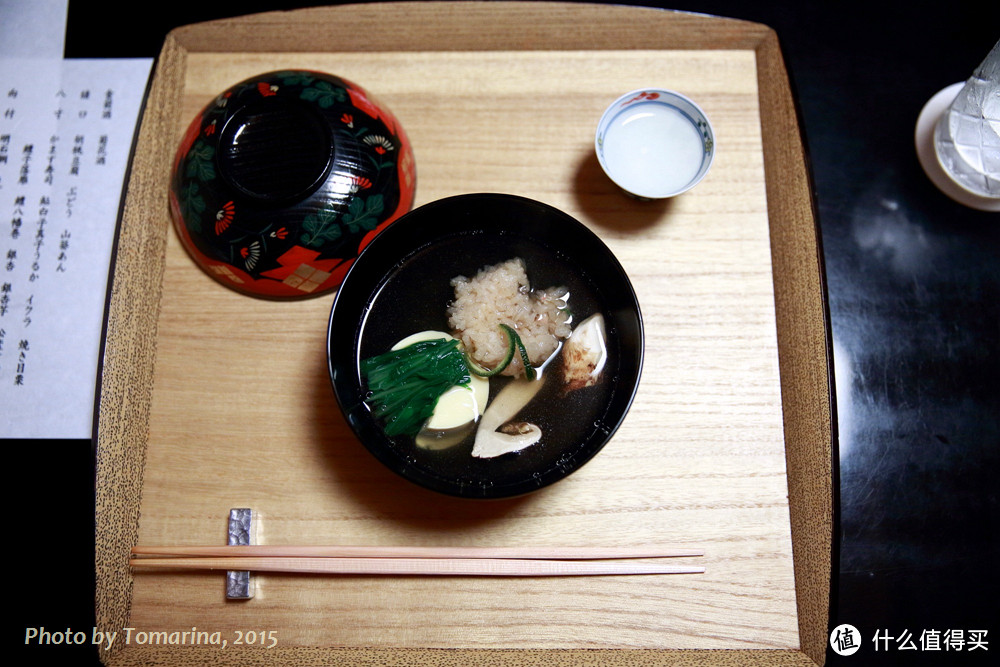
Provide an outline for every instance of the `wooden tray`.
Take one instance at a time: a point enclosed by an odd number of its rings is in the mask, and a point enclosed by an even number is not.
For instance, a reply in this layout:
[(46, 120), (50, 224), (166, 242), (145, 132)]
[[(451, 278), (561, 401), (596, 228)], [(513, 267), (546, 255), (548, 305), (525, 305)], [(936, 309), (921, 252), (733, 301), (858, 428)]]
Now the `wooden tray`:
[[(370, 4), (271, 13), (188, 26), (170, 33), (160, 54), (139, 137), (117, 244), (101, 380), (97, 438), (97, 607), (99, 628), (123, 633), (103, 658), (108, 664), (647, 665), (674, 662), (814, 664), (824, 660), (830, 579), (832, 430), (826, 322), (817, 236), (800, 134), (777, 38), (765, 25), (651, 9), (555, 3), (443, 3)], [(509, 192), (541, 200), (574, 215), (602, 236), (634, 279), (648, 335), (643, 380), (632, 410), (613, 441), (589, 464), (566, 480), (525, 498), (494, 502), (461, 501), (418, 489), (385, 470), (357, 443), (339, 414), (326, 376), (324, 331), (333, 296), (282, 304), (237, 295), (203, 274), (181, 248), (170, 224), (166, 194), (173, 154), (186, 123), (217, 93), (248, 75), (289, 66), (328, 70), (364, 85), (396, 113), (417, 153), (417, 205), (449, 195), (479, 191)], [(131, 573), (127, 552), (136, 543), (224, 543), (228, 509), (253, 506), (260, 516), (259, 542), (271, 544), (698, 544), (707, 550), (705, 575), (535, 579), (260, 576), (255, 600), (226, 602), (221, 574)], [(669, 202), (638, 202), (624, 197), (606, 180), (593, 155), (593, 131), (603, 108), (622, 92), (650, 84), (676, 89), (698, 101), (714, 123), (718, 147), (714, 169), (696, 189)], [(154, 644), (194, 628), (229, 645)], [(275, 637), (277, 647), (233, 646), (240, 631)]]

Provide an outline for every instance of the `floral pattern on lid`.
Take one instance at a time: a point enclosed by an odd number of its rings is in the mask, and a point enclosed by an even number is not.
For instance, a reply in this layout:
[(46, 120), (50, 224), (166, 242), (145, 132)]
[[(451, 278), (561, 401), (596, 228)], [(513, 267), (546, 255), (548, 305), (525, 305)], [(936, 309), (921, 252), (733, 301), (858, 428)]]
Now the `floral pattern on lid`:
[(270, 298), (294, 298), (324, 293), (337, 288), (355, 258), (378, 232), (412, 207), (415, 185), (413, 152), (402, 128), (390, 111), (357, 85), (342, 78), (314, 71), (292, 70), (264, 74), (242, 81), (216, 97), (190, 124), (176, 155), (170, 193), (171, 214), (182, 243), (198, 265), (219, 282), (243, 293)]

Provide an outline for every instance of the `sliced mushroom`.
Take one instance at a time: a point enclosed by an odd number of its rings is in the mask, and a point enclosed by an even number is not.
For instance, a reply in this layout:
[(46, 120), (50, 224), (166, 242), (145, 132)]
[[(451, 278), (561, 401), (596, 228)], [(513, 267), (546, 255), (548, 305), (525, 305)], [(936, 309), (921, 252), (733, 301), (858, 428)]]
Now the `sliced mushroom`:
[(543, 434), (537, 425), (521, 422), (511, 426), (514, 433), (498, 431), (517, 415), (519, 411), (533, 399), (544, 383), (544, 375), (533, 381), (518, 379), (512, 381), (502, 389), (486, 410), (481, 419), (476, 434), (472, 455), (479, 458), (491, 458), (518, 451), (537, 443)]

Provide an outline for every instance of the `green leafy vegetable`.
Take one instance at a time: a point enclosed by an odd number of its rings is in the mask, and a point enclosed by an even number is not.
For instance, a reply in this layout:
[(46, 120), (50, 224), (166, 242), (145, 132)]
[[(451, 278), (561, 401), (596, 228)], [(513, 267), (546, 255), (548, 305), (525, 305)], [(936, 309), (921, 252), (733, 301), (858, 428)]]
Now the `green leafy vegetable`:
[(366, 402), (370, 405), (376, 418), (383, 420), (386, 434), (390, 436), (403, 435), (415, 436), (432, 414), (440, 396), (452, 386), (468, 384), (471, 380), (464, 356), (457, 340), (436, 339), (418, 342), (397, 350), (393, 350), (362, 361), (361, 370), (365, 377), (369, 391)]
[(432, 414), (441, 395), (453, 386), (470, 384), (472, 374), (487, 378), (501, 373), (510, 363), (518, 351), (528, 380), (535, 380), (536, 373), (530, 362), (526, 349), (517, 333), (507, 324), (499, 324), (508, 337), (508, 349), (504, 359), (492, 370), (483, 368), (469, 357), (456, 339), (435, 339), (422, 341), (366, 359), (361, 362), (361, 370), (369, 390), (366, 400), (376, 418), (383, 421), (386, 434), (390, 436), (404, 435), (415, 436)]

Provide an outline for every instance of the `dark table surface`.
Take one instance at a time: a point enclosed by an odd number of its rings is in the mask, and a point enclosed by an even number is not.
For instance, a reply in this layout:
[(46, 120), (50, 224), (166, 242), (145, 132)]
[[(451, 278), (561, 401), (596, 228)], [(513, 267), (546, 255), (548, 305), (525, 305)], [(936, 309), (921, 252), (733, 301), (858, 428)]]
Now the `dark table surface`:
[[(850, 658), (828, 653), (829, 664), (984, 664), (1000, 651), (997, 622), (999, 550), (997, 544), (1000, 347), (1000, 214), (979, 212), (957, 204), (936, 190), (919, 167), (913, 144), (914, 124), (924, 103), (942, 87), (966, 79), (1000, 37), (1000, 6), (962, 0), (929, 6), (914, 2), (693, 1), (632, 3), (746, 19), (772, 26), (782, 43), (809, 155), (824, 253), (835, 367), (838, 434), (835, 451), (836, 521), (830, 627), (849, 622), (861, 632), (862, 648)], [(29, 487), (7, 496), (13, 544), (31, 545), (34, 558), (25, 568), (8, 570), (15, 581), (14, 644), (23, 645), (25, 628), (90, 630), (93, 625), (93, 451), (88, 441), (8, 443), (9, 477), (25, 479)], [(193, 22), (281, 8), (334, 3), (258, 2), (148, 3), (125, 14), (93, 0), (70, 0), (66, 57), (155, 57), (169, 28)], [(33, 662), (44, 656), (71, 665), (97, 662), (89, 647), (33, 647), (23, 656)], [(967, 644), (935, 651), (933, 640), (962, 635)], [(977, 631), (985, 631), (986, 651), (967, 642)]]

